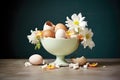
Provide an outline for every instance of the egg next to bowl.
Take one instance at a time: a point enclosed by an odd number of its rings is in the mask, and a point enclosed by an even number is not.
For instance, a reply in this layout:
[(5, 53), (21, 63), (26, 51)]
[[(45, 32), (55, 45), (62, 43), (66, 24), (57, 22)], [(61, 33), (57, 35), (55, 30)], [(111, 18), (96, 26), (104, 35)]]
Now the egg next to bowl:
[(41, 55), (37, 54), (34, 54), (29, 57), (29, 62), (34, 65), (44, 64), (43, 63), (43, 57)]

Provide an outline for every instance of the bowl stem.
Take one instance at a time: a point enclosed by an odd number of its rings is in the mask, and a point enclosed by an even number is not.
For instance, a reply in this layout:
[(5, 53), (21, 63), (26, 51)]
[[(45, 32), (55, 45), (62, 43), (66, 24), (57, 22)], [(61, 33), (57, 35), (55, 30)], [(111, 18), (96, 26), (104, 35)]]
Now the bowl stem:
[(65, 55), (56, 55), (56, 58), (54, 62), (53, 63), (60, 66), (68, 66), (69, 64), (65, 59)]

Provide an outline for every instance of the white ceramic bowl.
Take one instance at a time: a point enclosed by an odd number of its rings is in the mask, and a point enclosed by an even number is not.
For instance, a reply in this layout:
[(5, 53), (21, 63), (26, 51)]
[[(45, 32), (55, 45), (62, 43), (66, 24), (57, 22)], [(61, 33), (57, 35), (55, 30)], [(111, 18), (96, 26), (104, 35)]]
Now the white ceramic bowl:
[(57, 57), (56, 58), (56, 59), (54, 63), (60, 66), (65, 66), (69, 64), (65, 61), (65, 56), (66, 56), (72, 53), (77, 49), (79, 44), (78, 39), (74, 38), (68, 39), (60, 38), (62, 39), (50, 38), (44, 38), (42, 39), (41, 40), (42, 46), (43, 46), (45, 50), (49, 52), (51, 54)]

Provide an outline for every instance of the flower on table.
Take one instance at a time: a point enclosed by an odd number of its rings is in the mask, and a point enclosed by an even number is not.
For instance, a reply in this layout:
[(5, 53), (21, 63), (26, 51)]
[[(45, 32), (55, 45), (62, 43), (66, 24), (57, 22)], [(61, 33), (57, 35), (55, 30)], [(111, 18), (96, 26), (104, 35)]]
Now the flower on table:
[(43, 69), (47, 70), (51, 70), (60, 68), (60, 66), (59, 65), (55, 65), (54, 63), (50, 64), (46, 64), (40, 67)]
[(98, 65), (98, 63), (96, 62), (94, 63), (89, 63), (88, 66), (91, 67), (97, 67)]

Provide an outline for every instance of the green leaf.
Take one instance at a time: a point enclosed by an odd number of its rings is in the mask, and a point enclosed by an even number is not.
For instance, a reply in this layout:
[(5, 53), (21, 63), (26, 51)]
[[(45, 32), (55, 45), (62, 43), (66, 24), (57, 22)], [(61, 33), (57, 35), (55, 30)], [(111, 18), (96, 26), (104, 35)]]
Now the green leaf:
[(40, 49), (41, 46), (39, 41), (35, 46), (35, 50)]

